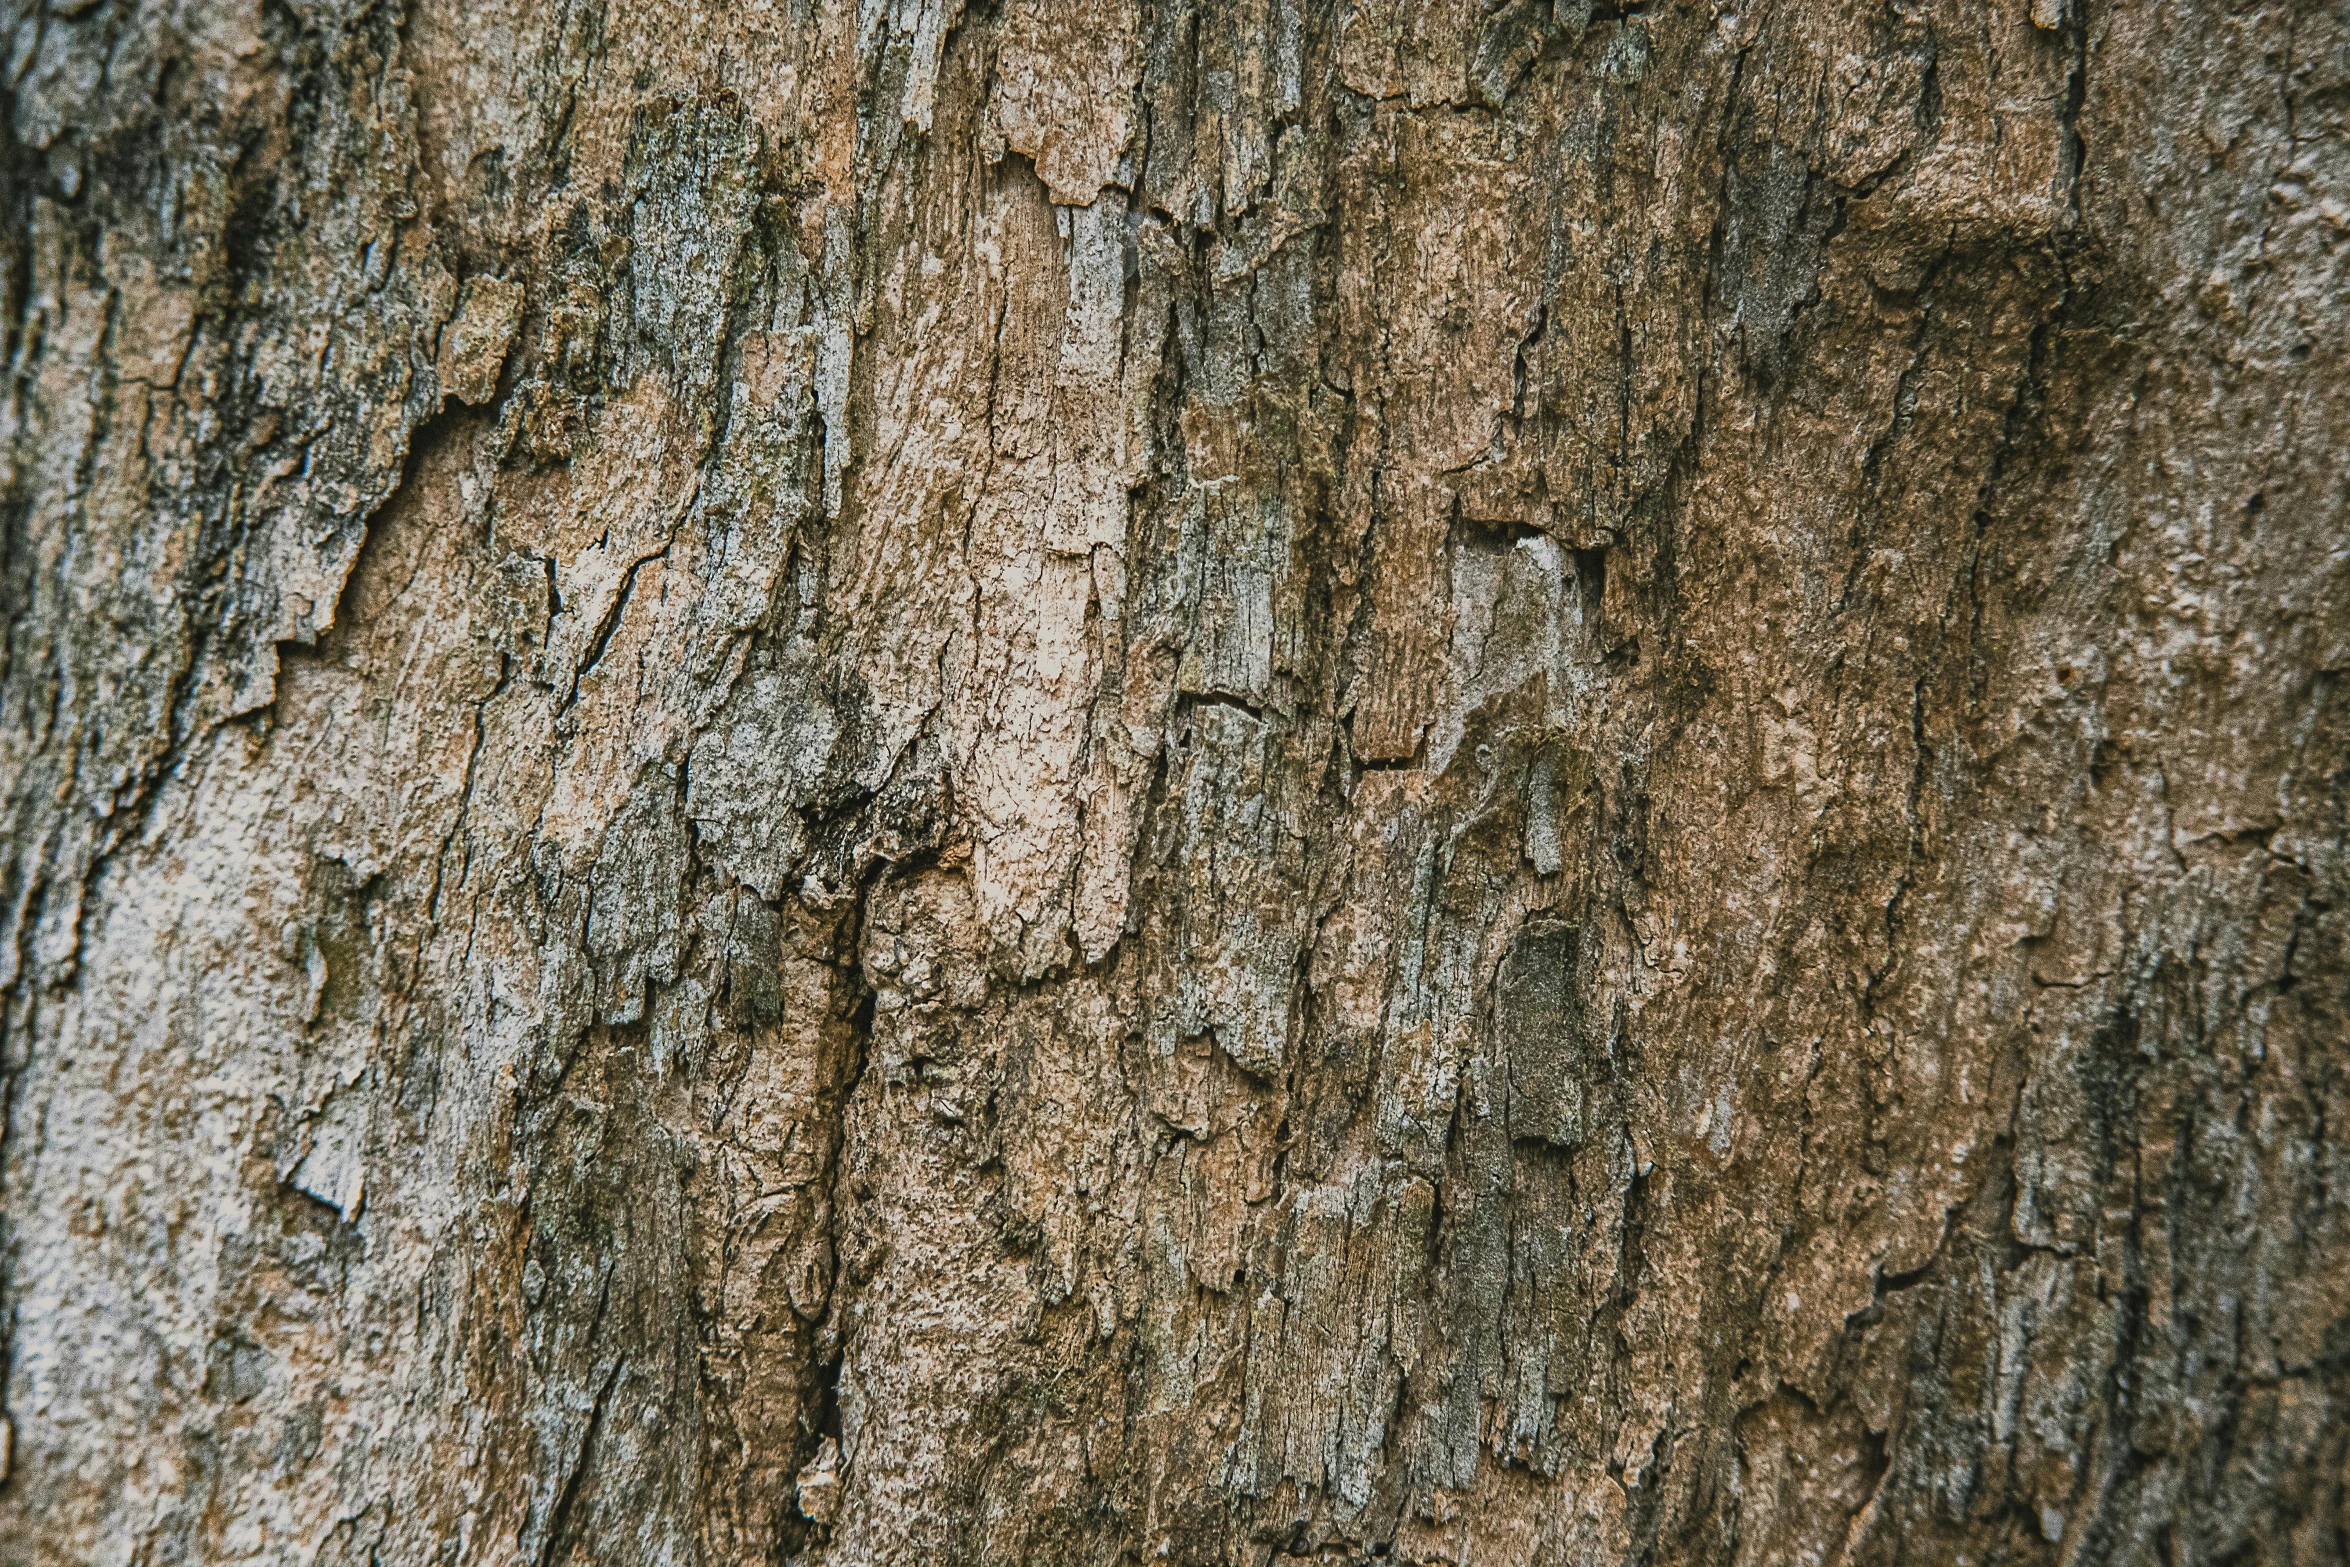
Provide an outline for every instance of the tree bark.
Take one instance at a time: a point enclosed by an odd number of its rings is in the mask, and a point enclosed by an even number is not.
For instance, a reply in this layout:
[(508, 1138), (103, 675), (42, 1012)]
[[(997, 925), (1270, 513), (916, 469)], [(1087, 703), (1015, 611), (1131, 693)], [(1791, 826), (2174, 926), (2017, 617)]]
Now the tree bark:
[(8, 1563), (532, 1563), (2335, 1563), (2350, 1557), (2350, 333), (2350, 16), (2340, 4), (1721, 0), (872, 0), (6, 0), (0, 739)]

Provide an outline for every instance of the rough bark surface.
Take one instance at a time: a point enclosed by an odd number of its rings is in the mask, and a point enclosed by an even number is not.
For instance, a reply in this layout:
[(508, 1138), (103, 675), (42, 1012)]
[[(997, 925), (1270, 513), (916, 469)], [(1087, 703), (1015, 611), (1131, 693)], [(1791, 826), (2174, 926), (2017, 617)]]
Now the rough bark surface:
[(0, 987), (5, 1023), (5, 1562), (62, 1563), (2295, 1563), (2350, 1556), (2350, 274), (2350, 16), (2338, 2), (1571, 0), (9, 0), (0, 187)]

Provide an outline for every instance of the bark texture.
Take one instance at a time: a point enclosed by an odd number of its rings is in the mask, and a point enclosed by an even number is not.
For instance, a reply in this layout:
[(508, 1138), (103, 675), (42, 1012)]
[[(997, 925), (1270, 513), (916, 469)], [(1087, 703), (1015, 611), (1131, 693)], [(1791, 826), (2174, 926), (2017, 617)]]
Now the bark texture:
[(2329, 0), (1645, 0), (9, 0), (0, 183), (0, 760), (8, 1563), (610, 1563), (2337, 1564), (2350, 1555), (2350, 362), (2350, 12)]

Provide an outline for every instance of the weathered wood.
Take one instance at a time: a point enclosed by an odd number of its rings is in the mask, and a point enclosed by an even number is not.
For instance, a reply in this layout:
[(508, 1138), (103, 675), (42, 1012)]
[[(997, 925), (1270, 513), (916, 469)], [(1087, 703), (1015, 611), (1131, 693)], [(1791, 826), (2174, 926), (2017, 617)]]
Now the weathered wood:
[(0, 1026), (5, 1028), (3, 1561), (355, 1563), (2331, 1563), (2350, 1557), (2350, 476), (2350, 16), (2340, 5), (1901, 0), (1869, 6), (1451, 0), (657, 4), (639, 0), (11, 0), (0, 184), (0, 604)]

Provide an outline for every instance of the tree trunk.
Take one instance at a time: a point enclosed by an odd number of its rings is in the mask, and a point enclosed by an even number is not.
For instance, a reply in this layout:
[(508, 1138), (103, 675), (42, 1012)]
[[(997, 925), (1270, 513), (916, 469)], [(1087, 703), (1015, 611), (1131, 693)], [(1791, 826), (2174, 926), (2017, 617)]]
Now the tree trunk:
[(1563, 0), (738, 0), (8, 0), (0, 688), (6, 1383), (0, 1558), (12, 1563), (2066, 1563), (2340, 1563), (2350, 1551), (2350, 137), (2350, 14), (2341, 5)]

